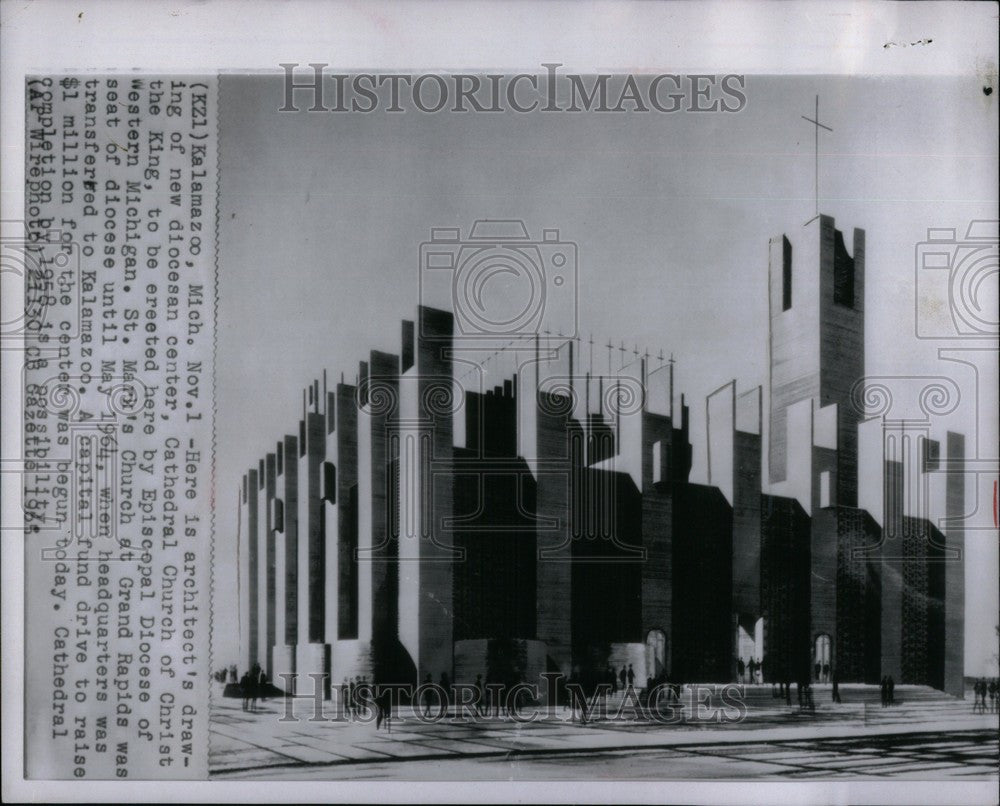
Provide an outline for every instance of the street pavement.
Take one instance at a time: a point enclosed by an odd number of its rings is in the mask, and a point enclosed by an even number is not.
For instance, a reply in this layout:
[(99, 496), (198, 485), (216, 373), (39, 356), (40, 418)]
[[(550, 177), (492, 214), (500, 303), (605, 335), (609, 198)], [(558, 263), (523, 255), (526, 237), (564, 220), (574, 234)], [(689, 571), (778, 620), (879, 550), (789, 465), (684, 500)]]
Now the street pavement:
[(821, 688), (813, 711), (772, 698), (769, 687), (754, 687), (746, 692), (747, 710), (731, 720), (732, 712), (697, 707), (691, 692), (685, 692), (683, 721), (669, 725), (634, 718), (634, 710), (622, 706), (621, 695), (609, 703), (606, 717), (583, 724), (560, 706), (533, 722), (518, 722), (506, 716), (460, 720), (454, 708), (443, 721), (420, 721), (409, 707), (400, 708), (389, 729), (377, 730), (373, 721), (337, 720), (329, 703), (323, 719), (316, 720), (312, 698), (261, 701), (256, 712), (243, 711), (240, 699), (221, 698), (221, 690), (213, 692), (209, 770), (217, 777), (238, 778), (442, 780), (561, 780), (578, 779), (689, 780), (890, 777), (925, 779), (984, 780), (998, 777), (998, 714), (974, 714), (972, 703), (918, 687), (897, 687), (897, 706), (881, 708), (876, 687), (841, 687), (843, 704), (833, 704)]

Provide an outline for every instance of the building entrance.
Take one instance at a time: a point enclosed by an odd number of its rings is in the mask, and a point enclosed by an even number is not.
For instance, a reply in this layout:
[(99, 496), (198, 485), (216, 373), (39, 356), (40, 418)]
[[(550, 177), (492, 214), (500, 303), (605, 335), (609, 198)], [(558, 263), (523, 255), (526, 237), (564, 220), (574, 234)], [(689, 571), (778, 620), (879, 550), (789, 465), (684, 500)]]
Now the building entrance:
[(662, 679), (666, 674), (666, 637), (663, 631), (658, 629), (653, 629), (647, 634), (646, 643), (646, 665), (647, 675), (656, 680)]
[(764, 617), (753, 619), (743, 616), (737, 628), (736, 644), (737, 648), (737, 682), (753, 684), (763, 682), (765, 671), (763, 667), (764, 653)]
[(831, 676), (831, 666), (832, 644), (831, 637), (827, 634), (820, 634), (815, 638), (813, 671), (815, 681), (825, 683), (830, 682)]

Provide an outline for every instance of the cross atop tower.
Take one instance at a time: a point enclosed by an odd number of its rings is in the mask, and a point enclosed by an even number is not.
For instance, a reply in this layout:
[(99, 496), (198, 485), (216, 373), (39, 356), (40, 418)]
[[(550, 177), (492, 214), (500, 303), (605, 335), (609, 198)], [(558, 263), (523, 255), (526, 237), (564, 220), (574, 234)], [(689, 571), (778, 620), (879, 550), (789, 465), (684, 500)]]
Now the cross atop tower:
[(803, 225), (805, 226), (818, 218), (818, 145), (819, 129), (821, 128), (832, 133), (832, 128), (819, 122), (818, 103), (818, 94), (815, 99), (815, 118), (809, 118), (805, 116), (801, 116), (801, 118), (814, 125), (815, 142), (814, 147), (814, 217), (808, 221)]

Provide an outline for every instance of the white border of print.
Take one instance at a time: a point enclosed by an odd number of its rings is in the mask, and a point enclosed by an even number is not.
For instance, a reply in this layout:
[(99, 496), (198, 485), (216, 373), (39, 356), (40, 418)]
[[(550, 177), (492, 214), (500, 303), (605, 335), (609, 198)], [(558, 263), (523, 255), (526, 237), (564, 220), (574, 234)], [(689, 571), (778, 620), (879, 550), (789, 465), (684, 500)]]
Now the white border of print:
[[(64, 71), (142, 71), (202, 73), (213, 70), (276, 70), (279, 62), (325, 62), (336, 68), (505, 70), (559, 60), (570, 71), (740, 72), (745, 74), (980, 75), (995, 83), (997, 60), (997, 4), (852, 2), (568, 3), (416, 1), (411, 3), (273, 2), (126, 0), (0, 0), (2, 163), (0, 210), (3, 220), (23, 219), (24, 74)], [(24, 781), (23, 776), (23, 553), (21, 541), (7, 538), (2, 545), (2, 681), (3, 797), (5, 801), (253, 801), (610, 802), (943, 802), (997, 802), (996, 788), (989, 782), (643, 783), (492, 783), (486, 786), (456, 783), (205, 782), (181, 783)], [(20, 366), (17, 352), (6, 352), (2, 365), (3, 458), (21, 454)], [(20, 478), (1, 473), (4, 522), (13, 522), (20, 510)], [(14, 316), (22, 300), (2, 297), (3, 322)], [(885, 48), (886, 43), (918, 43), (923, 39), (930, 45)]]

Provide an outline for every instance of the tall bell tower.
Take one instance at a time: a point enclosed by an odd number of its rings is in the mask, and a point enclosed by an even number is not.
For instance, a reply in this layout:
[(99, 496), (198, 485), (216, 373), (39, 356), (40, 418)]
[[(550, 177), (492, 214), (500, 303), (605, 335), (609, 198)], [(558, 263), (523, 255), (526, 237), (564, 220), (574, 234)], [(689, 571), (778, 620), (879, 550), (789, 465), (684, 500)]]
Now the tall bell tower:
[[(835, 404), (837, 462), (829, 487), (829, 504), (857, 506), (857, 425), (861, 416), (851, 401), (852, 388), (865, 374), (864, 329), (865, 231), (855, 227), (850, 251), (832, 216), (818, 215), (795, 236), (783, 235), (771, 239), (769, 267), (769, 422), (768, 453), (769, 482), (778, 483), (788, 479), (788, 408), (801, 401), (812, 399), (815, 412)], [(811, 480), (818, 497), (819, 481)]]

